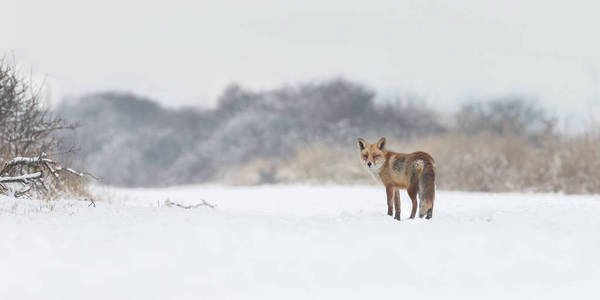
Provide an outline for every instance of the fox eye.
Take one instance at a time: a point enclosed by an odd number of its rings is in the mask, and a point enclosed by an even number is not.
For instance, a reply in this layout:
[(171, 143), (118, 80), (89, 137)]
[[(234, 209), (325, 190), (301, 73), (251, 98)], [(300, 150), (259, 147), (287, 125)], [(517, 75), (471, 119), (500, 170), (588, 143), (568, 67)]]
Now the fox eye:
[(367, 154), (364, 154), (363, 157), (365, 160), (369, 157), (368, 156)]
[(373, 158), (375, 159), (377, 159), (381, 156), (379, 155), (374, 155)]

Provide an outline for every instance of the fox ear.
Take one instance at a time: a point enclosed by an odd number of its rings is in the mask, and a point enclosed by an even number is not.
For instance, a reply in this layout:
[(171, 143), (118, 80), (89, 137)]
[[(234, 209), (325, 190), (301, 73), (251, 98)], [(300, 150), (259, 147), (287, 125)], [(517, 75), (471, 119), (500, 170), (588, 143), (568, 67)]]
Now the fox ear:
[(380, 138), (376, 145), (377, 145), (377, 148), (381, 149), (379, 150), (384, 150), (385, 148), (386, 143), (386, 139), (387, 138), (384, 137)]
[(358, 138), (357, 143), (357, 144), (359, 148), (359, 150), (361, 150), (365, 149), (366, 145), (366, 141), (363, 139), (362, 138)]

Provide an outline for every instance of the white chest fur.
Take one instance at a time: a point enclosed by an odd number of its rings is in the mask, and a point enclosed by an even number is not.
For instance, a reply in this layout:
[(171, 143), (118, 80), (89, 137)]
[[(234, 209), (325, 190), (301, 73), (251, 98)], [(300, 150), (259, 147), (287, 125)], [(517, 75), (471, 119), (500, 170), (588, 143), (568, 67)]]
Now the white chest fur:
[(371, 168), (368, 171), (377, 182), (381, 183), (381, 178), (379, 174), (379, 169)]

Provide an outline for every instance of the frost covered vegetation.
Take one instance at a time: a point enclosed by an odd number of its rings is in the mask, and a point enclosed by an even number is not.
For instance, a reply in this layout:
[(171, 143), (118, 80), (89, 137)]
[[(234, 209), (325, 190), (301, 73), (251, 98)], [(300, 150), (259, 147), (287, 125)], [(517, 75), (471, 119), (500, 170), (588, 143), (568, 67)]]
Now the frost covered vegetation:
[(354, 140), (360, 136), (372, 141), (381, 136), (387, 136), (390, 149), (405, 152), (426, 150), (436, 158), (439, 176), (438, 185), (440, 189), (483, 191), (534, 191), (578, 193), (600, 193), (600, 136), (593, 132), (578, 136), (564, 136), (555, 130), (556, 120), (531, 102), (520, 98), (478, 99), (465, 105), (456, 112), (441, 114), (417, 97), (392, 100), (377, 100), (373, 91), (359, 84), (340, 79), (325, 82), (304, 84), (263, 91), (252, 91), (233, 84), (222, 93), (215, 108), (167, 109), (150, 100), (129, 94), (115, 93), (98, 93), (65, 103), (57, 109), (65, 117), (82, 125), (73, 138), (82, 148), (80, 162), (107, 183), (128, 186), (148, 186), (208, 182), (223, 182), (235, 184), (296, 183), (369, 183), (372, 179), (361, 170)]
[(75, 126), (55, 116), (47, 109), (43, 107), (40, 94), (41, 89), (37, 89), (29, 82), (20, 76), (13, 65), (5, 60), (0, 60), (0, 194), (9, 194), (17, 197), (34, 195), (48, 197), (53, 197), (62, 194), (77, 194), (82, 195), (86, 193), (83, 183), (85, 175), (63, 165), (56, 160), (60, 156), (61, 140), (58, 135), (59, 131), (76, 128)]

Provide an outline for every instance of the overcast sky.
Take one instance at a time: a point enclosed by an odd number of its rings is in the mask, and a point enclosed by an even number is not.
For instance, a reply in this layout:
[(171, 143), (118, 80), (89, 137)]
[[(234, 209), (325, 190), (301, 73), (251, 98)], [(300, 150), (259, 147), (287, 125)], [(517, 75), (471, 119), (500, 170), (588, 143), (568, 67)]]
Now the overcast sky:
[(270, 88), (285, 83), (323, 79), (339, 75), (367, 84), (383, 95), (420, 94), (442, 109), (451, 109), (456, 103), (470, 97), (512, 94), (524, 94), (538, 99), (554, 112), (569, 115), (574, 118), (588, 118), (589, 111), (600, 111), (600, 19), (597, 1), (359, 1), (180, 1), (127, 1), (3, 0), (0, 22), (0, 53), (11, 54), (22, 68), (38, 77), (45, 75), (54, 99), (107, 89), (130, 91), (155, 98), (168, 105), (210, 105), (229, 82), (238, 82), (250, 88)]

